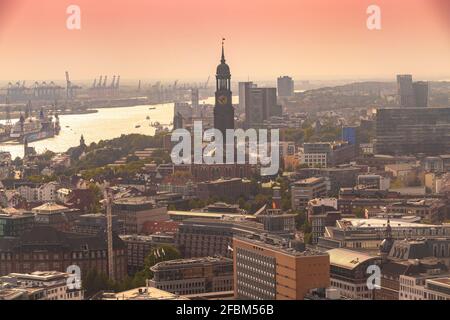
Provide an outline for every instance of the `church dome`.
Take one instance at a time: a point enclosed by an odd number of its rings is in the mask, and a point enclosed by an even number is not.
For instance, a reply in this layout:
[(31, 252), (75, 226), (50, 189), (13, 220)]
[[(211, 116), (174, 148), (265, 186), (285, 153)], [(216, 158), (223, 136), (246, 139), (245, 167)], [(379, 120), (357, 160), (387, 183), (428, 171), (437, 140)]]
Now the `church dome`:
[(227, 63), (222, 63), (217, 66), (216, 75), (219, 76), (230, 76), (230, 69)]
[(231, 75), (230, 71), (230, 67), (226, 63), (224, 51), (224, 47), (223, 38), (222, 43), (222, 49), (221, 62), (217, 67), (216, 72), (216, 76), (220, 78), (229, 78)]

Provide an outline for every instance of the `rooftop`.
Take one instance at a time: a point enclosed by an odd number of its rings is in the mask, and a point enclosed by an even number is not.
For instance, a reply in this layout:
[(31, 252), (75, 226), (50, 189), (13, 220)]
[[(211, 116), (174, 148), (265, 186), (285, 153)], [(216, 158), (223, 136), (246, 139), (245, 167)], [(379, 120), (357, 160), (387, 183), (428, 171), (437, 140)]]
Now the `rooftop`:
[[(351, 218), (346, 219), (342, 219), (337, 222), (343, 228), (386, 228), (387, 224), (387, 219), (369, 218), (370, 219)], [(405, 221), (401, 219), (390, 219), (390, 226), (393, 228), (397, 228), (404, 227), (402, 228), (411, 227), (420, 228), (442, 227), (438, 225), (425, 224), (410, 222)]]
[(325, 180), (321, 177), (311, 177), (309, 178), (308, 178), (296, 181), (295, 184), (298, 185), (314, 184), (319, 183)]
[(32, 210), (37, 213), (49, 213), (60, 212), (69, 210), (67, 207), (59, 205), (53, 202), (47, 202), (40, 206), (33, 208)]
[(229, 258), (218, 256), (214, 257), (203, 257), (197, 258), (179, 259), (161, 262), (150, 268), (154, 271), (160, 269), (164, 269), (174, 267), (174, 268), (185, 267), (189, 267), (195, 264), (199, 264), (205, 266), (209, 264), (218, 263), (227, 263), (232, 264), (233, 260)]
[(117, 293), (105, 293), (103, 296), (103, 300), (190, 300), (186, 298), (166, 291), (157, 289), (153, 287), (141, 287), (135, 288), (130, 290)]
[(426, 282), (430, 283), (430, 282), (436, 285), (443, 286), (450, 288), (450, 276), (446, 277), (440, 278), (429, 280)]
[(290, 241), (284, 238), (272, 235), (262, 234), (253, 234), (253, 235), (244, 237), (238, 236), (234, 237), (238, 240), (252, 243), (252, 244), (260, 246), (270, 250), (286, 254), (286, 255), (298, 257), (315, 256), (322, 256), (328, 254), (314, 249), (304, 247), (304, 243), (297, 241)]
[(132, 197), (116, 199), (114, 200), (114, 204), (129, 204), (133, 205), (144, 204), (150, 204), (148, 203), (154, 204), (154, 200), (148, 197), (143, 196), (141, 197)]
[(329, 250), (327, 252), (330, 256), (330, 264), (333, 265), (352, 270), (362, 263), (366, 262), (366, 261), (378, 259), (377, 257), (366, 254), (361, 252), (340, 248)]
[(228, 218), (232, 219), (236, 218), (247, 219), (251, 220), (256, 218), (256, 217), (252, 215), (248, 215), (232, 213), (226, 213), (195, 211), (184, 211), (170, 210), (172, 211), (168, 211), (168, 215), (171, 216), (180, 216), (193, 217), (204, 218), (217, 219)]

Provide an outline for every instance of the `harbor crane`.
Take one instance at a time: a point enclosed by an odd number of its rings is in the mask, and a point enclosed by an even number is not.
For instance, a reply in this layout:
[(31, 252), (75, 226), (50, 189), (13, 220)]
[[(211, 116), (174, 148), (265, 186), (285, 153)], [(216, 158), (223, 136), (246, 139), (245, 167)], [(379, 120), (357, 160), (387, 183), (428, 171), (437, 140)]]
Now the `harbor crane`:
[(69, 72), (67, 71), (65, 72), (66, 80), (66, 99), (72, 99), (75, 97), (76, 91), (77, 89), (81, 89), (81, 87), (76, 85), (73, 85), (71, 81), (70, 82)]

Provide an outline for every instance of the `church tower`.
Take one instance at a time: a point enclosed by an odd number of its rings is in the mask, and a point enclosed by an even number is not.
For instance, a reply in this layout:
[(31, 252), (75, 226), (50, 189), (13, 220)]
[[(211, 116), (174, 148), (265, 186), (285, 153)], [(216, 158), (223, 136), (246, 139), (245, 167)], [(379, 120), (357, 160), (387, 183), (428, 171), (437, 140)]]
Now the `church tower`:
[(217, 66), (216, 75), (216, 89), (215, 96), (214, 119), (214, 128), (221, 130), (225, 143), (226, 129), (234, 129), (234, 109), (232, 103), (231, 80), (231, 75), (229, 66), (225, 63), (224, 46), (224, 38), (222, 41), (222, 50), (221, 63)]

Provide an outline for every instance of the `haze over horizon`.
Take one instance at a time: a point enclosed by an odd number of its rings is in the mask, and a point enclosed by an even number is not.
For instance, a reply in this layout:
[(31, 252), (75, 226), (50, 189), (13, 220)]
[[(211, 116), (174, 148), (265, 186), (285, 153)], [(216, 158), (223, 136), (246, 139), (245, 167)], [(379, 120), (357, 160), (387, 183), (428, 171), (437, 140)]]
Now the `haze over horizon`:
[[(319, 0), (238, 1), (232, 0), (222, 3), (204, 0), (181, 1), (173, 0), (129, 0), (124, 7), (123, 1), (55, 0), (0, 0), (0, 81), (43, 79), (63, 79), (65, 70), (70, 71), (72, 79), (92, 79), (102, 74), (121, 74), (122, 79), (193, 79), (204, 80), (214, 72), (220, 57), (220, 42), (222, 37), (226, 38), (226, 57), (231, 69), (233, 80), (268, 80), (280, 75), (291, 75), (297, 80), (372, 79), (393, 79), (396, 73), (412, 73), (416, 79), (435, 80), (450, 79), (450, 2), (445, 0), (428, 0), (392, 1), (342, 0), (338, 2)], [(381, 7), (382, 29), (377, 32), (366, 29), (366, 9), (371, 3)], [(70, 31), (66, 27), (66, 9), (71, 3), (81, 7), (81, 30)]]

